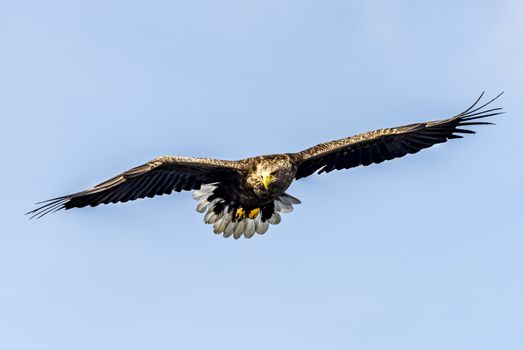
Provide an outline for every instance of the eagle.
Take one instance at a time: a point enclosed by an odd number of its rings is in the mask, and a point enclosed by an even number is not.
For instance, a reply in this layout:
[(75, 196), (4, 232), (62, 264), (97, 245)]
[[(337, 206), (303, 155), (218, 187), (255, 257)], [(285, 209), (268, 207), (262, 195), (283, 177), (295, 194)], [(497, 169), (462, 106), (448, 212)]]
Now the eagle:
[(493, 124), (482, 119), (501, 114), (501, 108), (486, 108), (503, 93), (481, 105), (484, 91), (469, 108), (451, 118), (376, 130), (320, 144), (296, 153), (289, 153), (265, 155), (234, 161), (205, 158), (162, 156), (126, 171), (86, 190), (37, 203), (39, 207), (27, 213), (33, 219), (59, 210), (131, 201), (136, 199), (193, 190), (193, 197), (198, 203), (196, 210), (204, 215), (204, 222), (213, 225), (214, 233), (237, 239), (241, 237), (250, 238), (257, 234), (263, 235), (270, 226), (281, 223), (281, 214), (291, 212), (294, 205), (301, 204), (300, 200), (285, 192), (293, 181), (315, 174), (328, 173), (332, 171), (379, 163), (419, 152), (424, 149), (451, 139), (462, 138), (461, 134), (474, 134), (470, 126)]

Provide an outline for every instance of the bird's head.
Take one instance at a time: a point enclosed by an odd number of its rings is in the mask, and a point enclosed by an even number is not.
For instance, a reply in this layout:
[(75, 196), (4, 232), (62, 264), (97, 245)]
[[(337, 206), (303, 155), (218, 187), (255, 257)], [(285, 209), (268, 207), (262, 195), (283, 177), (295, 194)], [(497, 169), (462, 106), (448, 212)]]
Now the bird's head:
[(278, 180), (278, 170), (274, 170), (272, 171), (268, 171), (261, 174), (261, 176), (262, 184), (266, 191), (269, 190), (269, 185)]
[(267, 195), (276, 189), (278, 183), (279, 177), (279, 169), (275, 166), (271, 166), (272, 164), (265, 163), (263, 164), (259, 164), (254, 170), (249, 177), (248, 180), (252, 187), (258, 195)]
[(289, 161), (287, 157), (269, 156), (260, 157), (254, 158), (252, 165), (251, 172), (248, 178), (248, 182), (257, 195), (265, 197), (281, 193), (290, 185), (294, 177), (294, 169)]

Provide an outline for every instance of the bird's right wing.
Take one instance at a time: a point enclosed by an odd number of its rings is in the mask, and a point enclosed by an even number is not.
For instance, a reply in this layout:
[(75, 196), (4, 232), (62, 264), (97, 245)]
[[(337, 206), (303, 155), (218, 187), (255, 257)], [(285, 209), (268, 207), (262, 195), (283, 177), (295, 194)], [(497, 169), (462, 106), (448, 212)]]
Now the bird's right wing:
[(445, 142), (449, 139), (462, 138), (459, 134), (470, 134), (475, 132), (461, 127), (493, 123), (478, 121), (480, 119), (500, 114), (501, 108), (482, 110), (488, 105), (499, 97), (502, 93), (486, 103), (478, 107), (477, 106), (484, 93), (482, 93), (475, 103), (465, 111), (451, 118), (402, 126), (394, 128), (381, 129), (338, 140), (323, 143), (297, 153), (292, 154), (298, 166), (295, 178), (299, 179), (310, 175), (317, 171), (320, 173), (349, 168), (361, 165), (365, 166), (405, 156), (406, 154), (415, 153), (439, 143)]
[(88, 206), (95, 206), (102, 204), (125, 202), (140, 198), (151, 197), (164, 194), (169, 194), (173, 191), (179, 192), (183, 190), (198, 189), (203, 184), (227, 181), (231, 182), (240, 177), (242, 169), (240, 162), (219, 160), (206, 158), (176, 157), (167, 156), (154, 159), (144, 164), (126, 171), (87, 190), (38, 203), (43, 205), (27, 213), (31, 218), (38, 217), (62, 209), (78, 208)]

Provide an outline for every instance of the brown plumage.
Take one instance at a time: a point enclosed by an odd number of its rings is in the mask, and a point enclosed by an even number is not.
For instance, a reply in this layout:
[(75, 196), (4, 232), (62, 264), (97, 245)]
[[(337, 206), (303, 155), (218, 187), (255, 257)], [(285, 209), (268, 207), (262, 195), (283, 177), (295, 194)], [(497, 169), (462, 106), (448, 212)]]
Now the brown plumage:
[(205, 213), (204, 222), (213, 224), (215, 233), (223, 233), (224, 237), (252, 237), (255, 233), (264, 234), (270, 224), (279, 224), (281, 213), (290, 212), (300, 201), (285, 192), (294, 180), (306, 177), (316, 172), (321, 173), (391, 160), (455, 138), (462, 138), (461, 134), (471, 134), (475, 132), (463, 127), (493, 123), (478, 120), (500, 114), (501, 108), (484, 109), (500, 95), (477, 108), (483, 94), (465, 111), (451, 118), (372, 131), (341, 139), (320, 144), (300, 152), (261, 156), (235, 161), (227, 161), (208, 158), (174, 157), (170, 156), (160, 157), (124, 172), (87, 190), (45, 201), (43, 205), (27, 213), (33, 218), (63, 209), (67, 209), (121, 202), (186, 190), (195, 190), (194, 198), (199, 201), (197, 211)]

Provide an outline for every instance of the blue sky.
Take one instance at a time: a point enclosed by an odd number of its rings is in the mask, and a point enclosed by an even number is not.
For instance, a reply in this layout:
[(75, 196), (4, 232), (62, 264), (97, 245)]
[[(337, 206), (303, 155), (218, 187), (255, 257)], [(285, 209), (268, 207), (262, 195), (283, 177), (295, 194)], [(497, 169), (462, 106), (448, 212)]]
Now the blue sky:
[[(522, 349), (524, 345), (524, 315), (523, 155), (524, 5), (518, 1), (443, 1), (426, 3), (407, 1), (92, 1), (88, 2), (42, 1), (3, 2), (0, 6), (0, 99), (3, 201), (0, 241), (0, 348), (5, 349), (350, 349)], [(37, 201), (81, 190), (149, 159), (165, 154), (238, 159), (259, 154), (297, 151), (317, 143), (373, 129), (450, 116), (466, 107), (485, 89), (489, 97), (505, 91), (497, 103), (509, 113), (497, 117), (495, 127), (477, 127), (478, 134), (387, 163), (298, 180), (288, 191), (304, 202), (265, 235), (236, 241), (215, 236), (194, 208), (196, 204), (188, 193), (118, 205), (57, 213), (34, 222), (22, 215)]]

